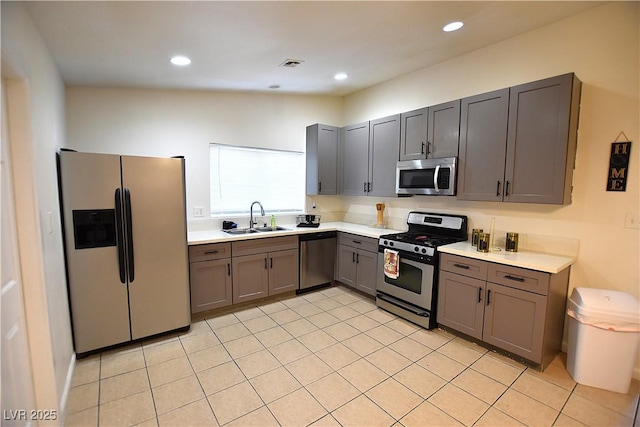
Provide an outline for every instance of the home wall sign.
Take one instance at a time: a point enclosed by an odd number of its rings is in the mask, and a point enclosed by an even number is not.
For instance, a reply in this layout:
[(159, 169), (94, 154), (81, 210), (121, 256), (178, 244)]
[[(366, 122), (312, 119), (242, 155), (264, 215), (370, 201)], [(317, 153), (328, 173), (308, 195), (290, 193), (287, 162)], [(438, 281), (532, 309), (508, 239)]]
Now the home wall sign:
[[(610, 159), (607, 182), (607, 191), (626, 191), (631, 143), (623, 132), (621, 132), (611, 146)], [(622, 136), (626, 140), (618, 141), (621, 137)]]

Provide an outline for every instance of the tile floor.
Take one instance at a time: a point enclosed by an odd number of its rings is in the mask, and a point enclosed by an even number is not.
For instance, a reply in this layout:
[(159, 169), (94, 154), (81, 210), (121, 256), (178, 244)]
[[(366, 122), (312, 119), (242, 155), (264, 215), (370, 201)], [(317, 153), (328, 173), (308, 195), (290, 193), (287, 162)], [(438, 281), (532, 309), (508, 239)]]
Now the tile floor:
[(262, 303), (210, 317), (195, 319), (189, 332), (162, 337), (89, 357), (77, 362), (67, 406), (66, 426), (92, 426), (218, 426), (378, 426), (506, 426), (517, 425), (540, 426), (633, 426), (638, 401), (638, 382), (634, 380), (630, 394), (622, 395), (576, 384), (565, 370), (566, 356), (560, 355), (541, 373), (441, 330), (429, 331), (419, 328), (377, 308), (372, 300), (340, 285), (300, 296)]

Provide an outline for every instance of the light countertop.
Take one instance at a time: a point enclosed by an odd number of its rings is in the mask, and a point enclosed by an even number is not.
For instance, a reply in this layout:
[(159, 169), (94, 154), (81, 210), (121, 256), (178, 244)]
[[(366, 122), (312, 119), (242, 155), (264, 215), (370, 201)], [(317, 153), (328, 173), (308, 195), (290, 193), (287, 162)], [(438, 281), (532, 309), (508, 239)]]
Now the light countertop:
[(487, 253), (479, 252), (469, 241), (450, 244), (438, 247), (438, 252), (462, 256), (475, 259), (545, 272), (550, 273), (558, 273), (576, 262), (576, 258), (572, 257), (529, 251), (508, 252), (503, 249), (500, 251), (493, 250)]
[[(264, 238), (305, 234), (326, 231), (339, 231), (377, 239), (382, 235), (397, 233), (404, 231), (384, 228), (379, 228), (345, 222), (329, 222), (320, 224), (319, 228), (298, 228), (293, 224), (279, 224), (287, 230), (283, 230), (235, 235), (226, 233), (221, 230), (193, 231), (188, 233), (188, 245), (194, 245), (212, 243), (219, 243)], [(570, 266), (576, 262), (576, 257), (565, 256), (529, 251), (508, 252), (504, 250), (485, 253), (479, 252), (467, 241), (437, 247), (439, 252), (446, 253), (523, 268), (551, 273), (557, 273)]]
[(263, 238), (305, 234), (326, 231), (335, 231), (351, 233), (367, 237), (378, 238), (382, 235), (402, 232), (404, 230), (398, 230), (372, 227), (363, 225), (344, 222), (330, 222), (326, 223), (321, 223), (318, 228), (297, 228), (295, 224), (277, 224), (281, 227), (287, 228), (284, 230), (234, 235), (226, 233), (221, 230), (193, 231), (188, 233), (188, 245), (194, 245), (212, 243), (218, 243)]

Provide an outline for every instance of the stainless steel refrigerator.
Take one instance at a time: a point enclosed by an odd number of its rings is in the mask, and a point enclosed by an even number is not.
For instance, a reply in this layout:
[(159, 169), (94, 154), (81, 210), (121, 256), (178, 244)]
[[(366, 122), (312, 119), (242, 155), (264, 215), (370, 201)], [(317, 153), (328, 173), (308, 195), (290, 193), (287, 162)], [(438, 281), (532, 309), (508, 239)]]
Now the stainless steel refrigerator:
[(158, 158), (85, 153), (64, 150), (58, 153), (58, 168), (68, 285), (75, 349), (78, 354), (185, 327), (190, 324), (190, 308), (185, 198), (184, 158)]

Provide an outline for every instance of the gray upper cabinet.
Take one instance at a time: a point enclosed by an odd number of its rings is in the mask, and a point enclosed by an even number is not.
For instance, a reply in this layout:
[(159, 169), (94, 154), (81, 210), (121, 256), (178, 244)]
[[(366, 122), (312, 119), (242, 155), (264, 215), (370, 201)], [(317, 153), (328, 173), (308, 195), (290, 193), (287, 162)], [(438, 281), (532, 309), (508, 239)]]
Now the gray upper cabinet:
[(461, 114), (457, 198), (463, 200), (501, 201), (504, 184), (504, 176), (507, 130), (509, 97), (509, 88), (461, 99)]
[(461, 106), (460, 147), (458, 181), (458, 199), (467, 200), (498, 201), (528, 203), (566, 204), (571, 202), (572, 179), (575, 157), (581, 85), (582, 83), (571, 73), (463, 99)]
[(400, 114), (384, 118), (349, 126), (342, 128), (342, 140), (341, 144), (342, 162), (341, 186), (343, 195), (395, 196), (395, 174), (397, 161), (399, 156), (400, 136)]
[(306, 128), (306, 195), (334, 195), (338, 193), (337, 176), (338, 146), (339, 128), (332, 126), (320, 124), (314, 124)]
[(456, 100), (440, 104), (428, 108), (428, 123), (427, 158), (458, 157), (460, 122), (460, 112), (461, 100)]
[(504, 196), (504, 201), (552, 204), (565, 204), (571, 202), (572, 181), (576, 147), (577, 129), (581, 88), (581, 82), (571, 73), (510, 88), (510, 97)]
[(342, 189), (341, 193), (345, 195), (354, 195), (359, 196), (367, 194), (367, 188), (369, 165), (368, 155), (369, 145), (369, 121), (342, 128), (341, 148), (342, 158)]
[(460, 122), (460, 99), (425, 108), (414, 110), (401, 114), (401, 136), (399, 160), (416, 160), (430, 158), (457, 157), (458, 153)]
[(370, 122), (369, 153), (369, 183), (367, 187), (368, 195), (379, 197), (389, 196), (390, 197), (396, 196), (395, 189), (396, 171), (397, 161), (399, 156), (400, 136), (400, 115), (394, 115), (389, 117), (378, 119)]
[(400, 114), (401, 127), (400, 134), (401, 136), (399, 160), (417, 160), (426, 158), (427, 130), (427, 108), (423, 108)]

